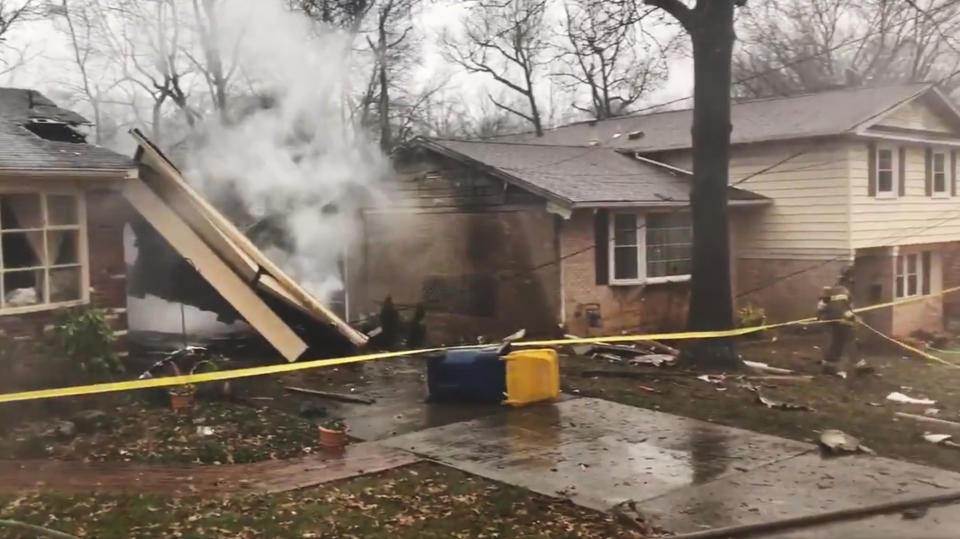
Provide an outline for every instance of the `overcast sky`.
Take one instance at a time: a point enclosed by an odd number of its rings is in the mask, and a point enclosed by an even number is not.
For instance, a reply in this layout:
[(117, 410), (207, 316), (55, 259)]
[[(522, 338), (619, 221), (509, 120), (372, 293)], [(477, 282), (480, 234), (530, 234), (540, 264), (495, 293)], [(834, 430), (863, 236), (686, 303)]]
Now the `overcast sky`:
[[(67, 37), (49, 20), (41, 20), (22, 25), (9, 39), (10, 44), (19, 48), (26, 47), (28, 60), (16, 70), (0, 78), (0, 85), (35, 88), (58, 100), (76, 92), (78, 79)], [(464, 12), (461, 2), (447, 0), (429, 4), (417, 18), (418, 25), (425, 36), (423, 58), (414, 80), (426, 83), (437, 80), (439, 76), (450, 76), (450, 84), (447, 91), (470, 106), (476, 106), (492, 91), (496, 92), (501, 88), (486, 75), (464, 73), (456, 66), (450, 65), (440, 54), (436, 38), (444, 28), (455, 31)], [(663, 87), (651, 93), (634, 107), (641, 107), (687, 96), (692, 93), (692, 62), (686, 58), (676, 58), (671, 62), (669, 80)], [(550, 101), (551, 81), (545, 75), (538, 89), (542, 102)], [(566, 108), (562, 102), (554, 102), (557, 108)], [(61, 103), (68, 106), (75, 106), (75, 103)]]

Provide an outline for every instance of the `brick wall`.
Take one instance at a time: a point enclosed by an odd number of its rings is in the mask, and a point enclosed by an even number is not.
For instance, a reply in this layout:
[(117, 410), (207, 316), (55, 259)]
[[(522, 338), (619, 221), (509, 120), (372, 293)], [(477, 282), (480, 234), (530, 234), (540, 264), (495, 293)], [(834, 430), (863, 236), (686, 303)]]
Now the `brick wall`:
[[(117, 346), (119, 353), (126, 350), (124, 333), (127, 328), (126, 301), (126, 272), (123, 250), (123, 228), (130, 209), (118, 192), (109, 190), (96, 190), (86, 192), (87, 216), (87, 237), (90, 283), (90, 298), (93, 305), (110, 310), (111, 321), (115, 330), (119, 332)], [(6, 337), (19, 342), (26, 342), (44, 337), (44, 328), (52, 324), (57, 314), (56, 309), (30, 313), (0, 316), (0, 329)]]
[(570, 219), (562, 222), (561, 237), (562, 275), (564, 287), (565, 324), (567, 332), (581, 336), (616, 334), (622, 332), (637, 332), (682, 330), (685, 323), (689, 291), (688, 283), (661, 284), (642, 286), (613, 286), (596, 284), (594, 242), (594, 213), (590, 210), (574, 211)]
[(370, 213), (364, 216), (364, 266), (352, 274), (351, 290), (363, 291), (351, 295), (354, 312), (374, 313), (385, 297), (390, 294), (395, 304), (411, 306), (423, 302), (426, 308), (427, 339), (432, 343), (451, 343), (483, 336), (490, 338), (502, 337), (524, 327), (530, 335), (544, 335), (556, 332), (559, 319), (559, 271), (555, 261), (554, 217), (543, 210), (489, 211), (446, 210), (440, 211)]
[(785, 321), (815, 316), (818, 298), (823, 286), (833, 285), (849, 263), (841, 260), (829, 261), (807, 260), (738, 258), (736, 262), (735, 280), (736, 305), (740, 307), (750, 305), (762, 307), (766, 313), (768, 321), (775, 322)]

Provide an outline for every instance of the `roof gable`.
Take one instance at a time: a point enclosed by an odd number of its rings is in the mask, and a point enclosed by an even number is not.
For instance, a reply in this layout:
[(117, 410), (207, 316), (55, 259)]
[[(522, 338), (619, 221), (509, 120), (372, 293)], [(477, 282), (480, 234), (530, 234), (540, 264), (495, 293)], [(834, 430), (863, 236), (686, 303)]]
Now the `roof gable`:
[(950, 100), (938, 88), (931, 88), (913, 97), (898, 104), (890, 109), (860, 125), (857, 131), (862, 133), (866, 130), (871, 129), (878, 131), (889, 130), (927, 132), (938, 135), (960, 136), (960, 113)]

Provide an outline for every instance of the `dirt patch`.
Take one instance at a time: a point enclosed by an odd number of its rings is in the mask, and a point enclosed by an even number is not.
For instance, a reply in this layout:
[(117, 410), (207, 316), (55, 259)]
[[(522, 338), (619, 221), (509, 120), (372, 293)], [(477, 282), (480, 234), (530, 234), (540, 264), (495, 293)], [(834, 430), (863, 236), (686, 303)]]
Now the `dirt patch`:
[[(322, 486), (275, 495), (242, 495), (220, 498), (197, 496), (173, 497), (154, 495), (123, 496), (30, 494), (18, 496), (0, 496), (0, 518), (10, 518), (84, 536), (104, 538), (169, 537), (445, 537), (636, 537), (635, 531), (618, 523), (613, 516), (584, 509), (566, 502), (536, 495), (526, 490), (497, 483), (437, 465), (421, 464)], [(6, 528), (4, 537), (33, 537)]]
[(257, 408), (237, 403), (198, 401), (191, 413), (185, 415), (175, 414), (167, 406), (152, 406), (138, 401), (124, 403), (106, 410), (108, 425), (90, 432), (81, 432), (69, 439), (41, 439), (35, 436), (12, 432), (0, 439), (0, 458), (49, 458), (98, 462), (176, 463), (226, 464), (290, 458), (308, 454), (316, 444), (316, 426), (298, 417), (267, 408)]
[[(748, 343), (740, 348), (742, 358), (815, 375), (810, 382), (760, 381), (762, 395), (771, 399), (805, 405), (814, 411), (768, 409), (757, 402), (755, 393), (742, 388), (732, 378), (721, 384), (712, 384), (696, 379), (695, 375), (664, 368), (623, 367), (601, 360), (575, 356), (563, 356), (561, 370), (564, 389), (581, 394), (804, 441), (815, 441), (822, 429), (839, 429), (855, 436), (881, 455), (960, 471), (960, 451), (924, 442), (922, 435), (927, 431), (960, 434), (945, 428), (895, 417), (897, 411), (920, 414), (932, 406), (893, 403), (884, 399), (889, 392), (899, 391), (914, 397), (927, 397), (937, 401), (938, 417), (960, 422), (960, 371), (924, 359), (903, 356), (895, 352), (864, 352), (864, 356), (877, 371), (872, 375), (845, 379), (821, 374), (817, 362), (822, 355), (819, 347), (826, 343), (819, 337), (793, 337), (785, 341)], [(583, 371), (596, 369), (638, 372), (647, 374), (638, 378), (582, 377)]]

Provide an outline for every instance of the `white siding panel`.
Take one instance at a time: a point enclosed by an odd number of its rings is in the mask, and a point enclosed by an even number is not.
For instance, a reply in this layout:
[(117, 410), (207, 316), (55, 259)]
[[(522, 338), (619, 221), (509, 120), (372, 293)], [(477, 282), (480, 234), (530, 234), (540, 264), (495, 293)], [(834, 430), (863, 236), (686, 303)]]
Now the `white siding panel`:
[(843, 144), (836, 141), (798, 141), (738, 147), (733, 148), (730, 169), (730, 179), (732, 183), (771, 166), (793, 155), (801, 153), (777, 166), (750, 178), (736, 186), (767, 196), (775, 201), (772, 205), (762, 209), (754, 221), (755, 225), (741, 229), (741, 236), (738, 240), (738, 257), (808, 259), (827, 259), (850, 252), (849, 231), (849, 190), (847, 184), (849, 172), (849, 155)]
[(940, 198), (925, 196), (925, 166), (924, 147), (918, 145), (906, 146), (906, 195), (895, 199), (877, 199), (868, 195), (867, 142), (857, 142), (850, 145), (852, 198), (851, 203), (852, 224), (851, 229), (853, 247), (857, 249), (890, 245), (906, 245), (960, 240), (960, 197)]

